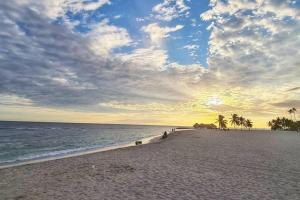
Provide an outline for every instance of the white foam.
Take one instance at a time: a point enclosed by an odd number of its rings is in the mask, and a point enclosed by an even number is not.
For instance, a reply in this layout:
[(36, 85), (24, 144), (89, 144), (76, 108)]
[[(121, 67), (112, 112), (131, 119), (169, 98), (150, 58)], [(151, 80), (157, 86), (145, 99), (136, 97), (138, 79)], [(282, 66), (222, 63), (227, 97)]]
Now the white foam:
[[(14, 160), (10, 160), (0, 164), (0, 169), (2, 169), (17, 166), (25, 165), (34, 163), (38, 163), (47, 161), (60, 159), (77, 156), (106, 151), (122, 148), (133, 146), (135, 146), (135, 141), (129, 143), (110, 146), (111, 147), (95, 147), (97, 146), (84, 148), (70, 149), (57, 151), (49, 152), (41, 154), (23, 157), (18, 158)], [(142, 144), (146, 144), (150, 143), (153, 139), (160, 137), (162, 135), (155, 135), (157, 136), (153, 136), (141, 139), (142, 143)]]

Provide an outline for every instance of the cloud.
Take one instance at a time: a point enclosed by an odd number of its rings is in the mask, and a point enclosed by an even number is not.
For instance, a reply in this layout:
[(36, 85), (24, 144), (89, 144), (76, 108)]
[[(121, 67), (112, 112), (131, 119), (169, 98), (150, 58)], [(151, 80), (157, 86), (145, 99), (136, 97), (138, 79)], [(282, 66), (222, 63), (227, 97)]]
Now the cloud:
[(287, 108), (287, 109), (292, 107), (299, 108), (300, 108), (300, 100), (287, 100), (285, 101), (271, 104), (278, 107), (280, 107)]
[[(255, 85), (262, 84), (266, 87), (273, 85), (271, 84), (284, 85), (287, 81), (293, 84), (297, 84), (300, 74), (299, 67), (300, 61), (299, 59), (300, 55), (299, 48), (300, 42), (299, 33), (300, 27), (299, 12), (299, 8), (292, 6), (289, 2), (284, 0), (272, 1), (242, 1), (236, 0), (227, 2), (226, 1), (211, 1), (212, 8), (206, 12), (201, 14), (202, 20), (211, 21), (211, 34), (209, 42), (209, 52), (208, 63), (212, 73), (218, 74), (219, 78), (230, 84), (251, 85)], [(231, 79), (225, 78), (230, 76)]]
[(155, 18), (160, 20), (167, 21), (171, 21), (176, 18), (183, 16), (187, 16), (189, 14), (188, 10), (191, 9), (186, 5), (184, 0), (164, 0), (163, 2), (153, 7), (153, 12), (156, 13)]
[(296, 87), (286, 90), (290, 92), (291, 91), (295, 91), (300, 90), (300, 87)]
[[(299, 9), (286, 1), (227, 1), (211, 1), (211, 9), (200, 16), (211, 24), (211, 35), (209, 41), (208, 68), (195, 64), (185, 65), (172, 60), (168, 48), (163, 48), (164, 40), (170, 38), (172, 34), (183, 29), (183, 25), (170, 25), (154, 23), (145, 26), (141, 29), (149, 38), (150, 44), (140, 44), (137, 48), (133, 42), (138, 38), (129, 30), (102, 18), (86, 25), (87, 32), (77, 32), (65, 23), (58, 23), (57, 19), (61, 17), (66, 18), (66, 12), (91, 13), (102, 6), (107, 5), (110, 1), (95, 1), (81, 4), (76, 1), (51, 1), (15, 0), (0, 2), (0, 70), (0, 103), (2, 107), (16, 105), (27, 107), (49, 108), (110, 113), (122, 111), (136, 113), (145, 111), (163, 113), (170, 111), (171, 115), (164, 115), (165, 119), (179, 121), (188, 119), (192, 116), (198, 119), (200, 112), (205, 117), (219, 111), (228, 114), (236, 111), (251, 115), (258, 113), (264, 116), (269, 116), (279, 112), (282, 106), (298, 105), (299, 94), (295, 92), (281, 92), (286, 90), (294, 91), (298, 90), (299, 81), (300, 51), (299, 53), (300, 39)], [(166, 17), (160, 19), (168, 21), (187, 14), (189, 10), (183, 6), (184, 1), (170, 1), (163, 1), (164, 6), (157, 10), (155, 17)], [(190, 52), (197, 51), (201, 47), (192, 44), (181, 47)], [(223, 105), (208, 106), (211, 98), (216, 96)], [(176, 7), (176, 12), (169, 14), (163, 12), (165, 6)], [(177, 119), (179, 115), (184, 118)], [(104, 114), (100, 118), (106, 118)]]
[(117, 19), (123, 18), (122, 17), (122, 15), (117, 15), (112, 18)]
[(77, 12), (83, 10), (87, 11), (96, 10), (103, 6), (107, 4), (110, 4), (110, 0), (106, 0), (90, 1), (78, 1), (74, 0), (69, 2), (68, 6), (70, 9), (70, 10)]
[(20, 106), (29, 106), (33, 104), (31, 100), (29, 99), (23, 98), (13, 94), (2, 94), (0, 100), (0, 105), (8, 106), (10, 105), (17, 106), (15, 105)]
[(91, 11), (96, 10), (107, 4), (110, 4), (110, 0), (99, 0), (95, 1), (89, 0), (85, 1), (75, 0), (45, 0), (41, 1), (29, 0), (21, 0), (14, 3), (30, 8), (29, 7), (37, 12), (41, 15), (46, 14), (46, 16), (52, 19), (55, 19), (59, 17), (63, 17), (68, 11), (72, 12), (87, 11)]
[[(0, 52), (0, 93), (3, 98), (8, 95), (27, 100), (34, 106), (69, 108), (83, 110), (88, 109), (96, 112), (102, 109), (98, 103), (114, 101), (121, 99), (123, 103), (178, 102), (188, 98), (190, 94), (181, 88), (191, 87), (192, 82), (187, 82), (191, 73), (202, 73), (202, 71), (192, 71), (168, 67), (168, 57), (164, 51), (153, 47), (137, 49), (130, 53), (118, 54), (112, 53), (114, 49), (130, 44), (131, 40), (126, 29), (112, 25), (106, 20), (102, 21), (85, 35), (74, 32), (62, 24), (52, 23), (48, 16), (42, 15), (40, 12), (19, 3), (1, 2), (0, 6), (1, 10), (0, 15), (1, 19), (0, 42), (1, 47)], [(182, 27), (178, 26), (171, 28), (162, 28), (163, 38), (168, 37), (170, 33)]]
[(142, 69), (155, 70), (162, 70), (164, 67), (168, 62), (168, 58), (167, 53), (165, 50), (157, 49), (153, 47), (149, 47), (151, 48), (143, 48), (135, 49), (132, 53), (122, 54), (119, 55), (122, 60), (127, 63), (131, 66), (137, 66)]
[(186, 45), (182, 48), (190, 50), (195, 50), (199, 49), (199, 45)]
[(137, 111), (142, 112), (140, 111), (155, 112), (170, 112), (179, 111), (175, 108), (168, 104), (151, 103), (145, 104), (132, 104), (124, 103), (117, 101), (111, 101), (113, 102), (108, 102), (102, 103), (99, 105), (106, 107), (118, 109), (122, 110), (133, 111)]
[(194, 45), (196, 44), (192, 45), (191, 44), (189, 45), (182, 46), (184, 47), (182, 48), (188, 50), (189, 54), (189, 56), (193, 58), (195, 61), (198, 57), (199, 50), (200, 46), (198, 45)]
[[(0, 75), (1, 79), (0, 90), (1, 94), (14, 94), (23, 98), (30, 99), (34, 104), (52, 106), (67, 106), (87, 104), (93, 105), (110, 96), (114, 91), (105, 90), (111, 84), (114, 74), (122, 74), (121, 70), (117, 72), (113, 64), (117, 64), (122, 69), (122, 63), (119, 64), (97, 55), (90, 48), (90, 39), (75, 34), (67, 28), (57, 24), (50, 23), (48, 19), (40, 16), (40, 13), (26, 7), (15, 4), (1, 2), (0, 6), (2, 11), (0, 14), (2, 20), (0, 33), (1, 35), (0, 42), (2, 47), (0, 51), (1, 59), (0, 65), (1, 67)], [(118, 88), (117, 80), (116, 84)]]
[(93, 25), (88, 27), (92, 30), (86, 34), (85, 37), (86, 37), (90, 40), (89, 44), (91, 48), (95, 53), (100, 55), (102, 56), (106, 56), (110, 54), (114, 49), (119, 48), (125, 46), (129, 46), (132, 42), (132, 40), (127, 30), (124, 28), (119, 27), (107, 24), (110, 22), (106, 19), (105, 19), (99, 23)]
[(151, 41), (153, 45), (160, 46), (163, 40), (164, 39), (169, 37), (170, 35), (170, 33), (175, 32), (183, 28), (185, 26), (181, 25), (177, 25), (174, 27), (162, 27), (157, 24), (158, 23), (153, 23), (143, 27), (142, 26), (142, 30), (149, 35)]

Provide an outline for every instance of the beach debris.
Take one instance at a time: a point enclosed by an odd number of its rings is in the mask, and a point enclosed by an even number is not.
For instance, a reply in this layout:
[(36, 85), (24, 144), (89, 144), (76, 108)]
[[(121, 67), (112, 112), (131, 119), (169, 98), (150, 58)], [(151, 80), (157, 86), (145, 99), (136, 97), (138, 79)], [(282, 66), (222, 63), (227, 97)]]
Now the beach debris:
[(141, 145), (142, 143), (142, 141), (136, 141), (135, 144), (137, 145)]

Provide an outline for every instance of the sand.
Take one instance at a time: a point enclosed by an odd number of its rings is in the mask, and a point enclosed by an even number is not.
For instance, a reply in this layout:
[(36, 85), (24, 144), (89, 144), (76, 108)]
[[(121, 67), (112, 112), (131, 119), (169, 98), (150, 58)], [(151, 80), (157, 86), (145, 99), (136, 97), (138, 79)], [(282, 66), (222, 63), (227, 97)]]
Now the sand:
[(0, 170), (0, 199), (53, 199), (58, 200), (81, 199), (113, 200), (158, 199), (187, 200), (198, 199), (222, 199), (229, 200), (252, 199), (269, 200), (284, 199), (293, 200), (300, 199), (300, 134), (279, 132), (261, 131), (236, 131), (195, 130), (176, 132), (165, 140), (144, 145), (132, 147), (43, 162), (8, 168)]

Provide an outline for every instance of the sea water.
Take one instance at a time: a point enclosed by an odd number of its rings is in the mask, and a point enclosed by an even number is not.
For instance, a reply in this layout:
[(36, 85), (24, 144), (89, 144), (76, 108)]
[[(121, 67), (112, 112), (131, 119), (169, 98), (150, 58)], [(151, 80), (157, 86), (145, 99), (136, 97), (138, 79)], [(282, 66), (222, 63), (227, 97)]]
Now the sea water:
[(87, 124), (65, 123), (51, 123), (29, 122), (0, 122), (0, 165), (10, 164), (54, 157), (65, 155), (70, 155), (75, 153), (121, 145), (129, 144), (137, 140), (159, 135), (164, 131), (169, 130), (174, 127), (162, 126), (134, 125), (122, 125), (100, 124)]

